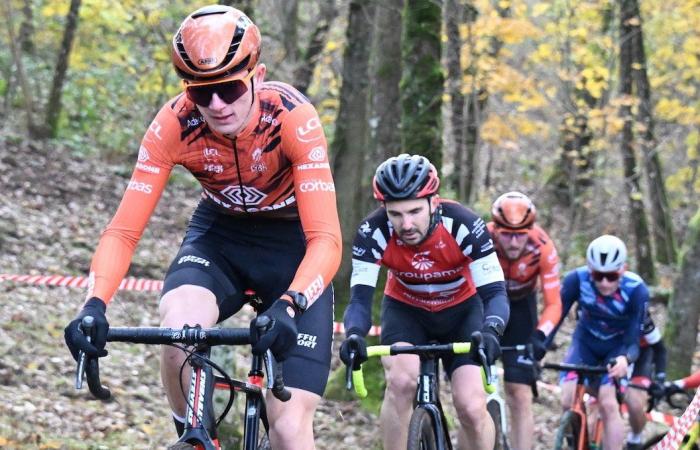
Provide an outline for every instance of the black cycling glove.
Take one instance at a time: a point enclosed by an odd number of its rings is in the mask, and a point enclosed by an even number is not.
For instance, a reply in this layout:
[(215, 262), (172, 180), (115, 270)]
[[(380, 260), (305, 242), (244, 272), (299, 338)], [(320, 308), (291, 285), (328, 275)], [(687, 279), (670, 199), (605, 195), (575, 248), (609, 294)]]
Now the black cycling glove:
[[(103, 301), (96, 297), (91, 297), (84, 305), (82, 309), (76, 317), (68, 324), (64, 330), (64, 335), (65, 341), (74, 359), (78, 362), (79, 356), (79, 352), (82, 351), (89, 357), (104, 357), (109, 353), (105, 349), (109, 325), (105, 315), (106, 305)], [(92, 316), (94, 320), (90, 336), (91, 340), (89, 343), (83, 332), (81, 326), (82, 319), (87, 316)]]
[(545, 355), (547, 351), (546, 342), (545, 344), (546, 338), (544, 332), (536, 328), (531, 336), (530, 340), (531, 346), (532, 344), (533, 356), (536, 361), (540, 361)]
[[(297, 345), (297, 321), (300, 315), (294, 312), (293, 306), (290, 302), (283, 299), (279, 299), (274, 302), (270, 308), (251, 321), (250, 327), (252, 344), (252, 351), (256, 354), (260, 355), (264, 354), (267, 349), (270, 349), (274, 356), (279, 361), (283, 361), (288, 358)], [(262, 330), (258, 329), (258, 320), (263, 317), (270, 318), (270, 324), (266, 329)]]
[[(491, 326), (485, 326), (481, 331), (481, 343), (483, 346), (486, 359), (486, 364), (490, 366), (494, 364), (496, 360), (500, 357), (501, 351), (498, 333)], [(476, 332), (472, 336), (472, 348), (471, 353), (472, 357), (476, 362), (481, 363), (478, 353), (478, 340), (474, 339)]]
[(351, 362), (350, 359), (350, 353), (354, 351), (355, 355), (353, 366), (353, 370), (359, 370), (362, 363), (366, 362), (368, 358), (367, 351), (367, 346), (365, 338), (356, 333), (351, 333), (342, 343), (339, 352), (340, 358), (345, 365), (349, 366)]

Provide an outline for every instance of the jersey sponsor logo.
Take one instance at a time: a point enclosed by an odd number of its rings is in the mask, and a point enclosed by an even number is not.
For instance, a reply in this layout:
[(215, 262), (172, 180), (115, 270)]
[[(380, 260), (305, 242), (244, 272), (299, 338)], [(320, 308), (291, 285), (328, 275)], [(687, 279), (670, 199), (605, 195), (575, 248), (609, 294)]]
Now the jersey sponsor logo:
[(303, 164), (296, 166), (296, 169), (301, 171), (305, 170), (318, 169), (330, 169), (330, 167), (329, 163), (306, 163), (308, 164)]
[(480, 238), (483, 233), (484, 233), (486, 229), (486, 225), (483, 219), (479, 217), (473, 222), (472, 226), (472, 230), (475, 235), (476, 239)]
[(367, 237), (370, 233), (371, 232), (371, 228), (368, 222), (366, 220), (365, 222), (361, 224), (358, 231), (363, 237)]
[(160, 168), (141, 163), (142, 162), (137, 162), (136, 167), (139, 170), (150, 173), (157, 174), (160, 172)]
[(198, 64), (201, 65), (212, 65), (217, 63), (217, 58), (213, 56), (212, 56), (205, 58), (201, 58), (198, 60)]
[(219, 155), (218, 149), (214, 148), (204, 148), (203, 153), (204, 158), (209, 161), (212, 160), (218, 159)]
[(257, 148), (252, 152), (252, 157), (254, 161), (250, 167), (252, 172), (261, 173), (267, 170), (267, 167), (265, 163), (261, 161), (262, 155), (263, 152), (261, 148)]
[(151, 184), (147, 184), (142, 182), (139, 182), (134, 180), (130, 180), (127, 187), (127, 190), (132, 190), (140, 192), (147, 194), (151, 194), (153, 186)]
[(366, 250), (367, 249), (356, 246), (353, 245), (352, 250), (352, 252), (353, 256), (357, 256), (359, 257), (363, 256), (366, 252)]
[(316, 335), (312, 335), (304, 333), (299, 333), (297, 337), (297, 345), (303, 347), (314, 349), (317, 344), (318, 339)]
[(416, 269), (422, 271), (428, 270), (434, 265), (434, 261), (429, 258), (428, 256), (430, 252), (426, 251), (424, 252), (417, 253), (412, 257), (411, 265)]
[(396, 272), (396, 275), (401, 278), (408, 279), (413, 279), (425, 281), (448, 278), (454, 278), (461, 273), (461, 269), (448, 269), (448, 270), (433, 272), (424, 273), (408, 272)]
[(318, 117), (313, 117), (308, 120), (304, 126), (299, 126), (296, 131), (297, 139), (301, 142), (310, 142), (314, 140), (318, 139), (322, 136), (319, 134), (315, 134), (312, 136), (308, 136), (312, 131), (321, 127), (320, 121)]
[(204, 118), (200, 116), (201, 117), (196, 117), (188, 118), (186, 123), (186, 127), (189, 128), (194, 128), (198, 126), (202, 123), (204, 122)]
[(185, 255), (187, 256), (182, 256), (178, 261), (178, 265), (183, 264), (189, 262), (200, 264), (206, 267), (209, 267), (210, 263), (209, 261), (203, 258), (197, 256), (191, 255)]
[(222, 164), (213, 164), (205, 163), (204, 166), (204, 170), (207, 172), (217, 173), (218, 174), (223, 173), (224, 169), (224, 168)]
[(310, 303), (316, 300), (323, 293), (324, 287), (324, 283), (323, 276), (319, 274), (311, 283), (304, 292), (305, 297), (307, 298)]
[(435, 249), (440, 250), (441, 250), (447, 247), (447, 244), (441, 239), (434, 245)]
[(327, 182), (320, 180), (309, 180), (311, 181), (302, 182), (300, 185), (300, 192), (312, 192), (316, 191), (329, 192), (335, 192), (335, 187), (333, 182)]
[(145, 162), (149, 160), (149, 153), (147, 149), (142, 145), (139, 147), (138, 160), (140, 162)]
[(322, 146), (316, 146), (318, 147), (314, 147), (309, 153), (308, 156), (309, 160), (317, 162), (323, 161), (326, 157), (326, 151), (324, 147)]
[(230, 185), (219, 192), (233, 203), (237, 205), (259, 205), (268, 195), (253, 187), (236, 185)]
[(263, 114), (261, 117), (260, 121), (263, 122), (270, 124), (274, 126), (278, 125), (279, 123), (277, 119), (275, 118), (270, 114)]
[(482, 245), (480, 249), (482, 253), (484, 253), (490, 250), (494, 247), (493, 242), (492, 240), (488, 240), (490, 241)]
[(155, 120), (153, 120), (149, 127), (149, 131), (159, 139), (157, 140), (162, 140), (162, 136), (160, 135), (162, 128), (162, 126)]

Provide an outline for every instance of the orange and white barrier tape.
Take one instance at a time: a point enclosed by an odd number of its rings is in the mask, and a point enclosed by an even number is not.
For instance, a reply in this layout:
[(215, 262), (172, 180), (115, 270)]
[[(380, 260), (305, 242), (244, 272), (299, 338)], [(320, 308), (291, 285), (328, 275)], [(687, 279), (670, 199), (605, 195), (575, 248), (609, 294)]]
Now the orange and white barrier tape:
[(678, 449), (685, 435), (696, 420), (700, 411), (700, 390), (698, 390), (689, 406), (683, 414), (669, 430), (666, 435), (654, 448), (654, 450), (674, 450)]
[[(17, 283), (36, 285), (56, 286), (78, 288), (87, 288), (88, 282), (88, 277), (82, 276), (40, 275), (30, 275), (4, 274), (0, 273), (0, 282), (5, 281), (11, 281)], [(151, 279), (133, 278), (124, 278), (119, 286), (119, 290), (136, 291), (151, 291), (160, 292), (163, 287), (163, 281)], [(343, 323), (334, 322), (333, 327), (333, 332), (337, 334), (345, 331)], [(367, 335), (372, 336), (379, 336), (382, 328), (374, 324)]]

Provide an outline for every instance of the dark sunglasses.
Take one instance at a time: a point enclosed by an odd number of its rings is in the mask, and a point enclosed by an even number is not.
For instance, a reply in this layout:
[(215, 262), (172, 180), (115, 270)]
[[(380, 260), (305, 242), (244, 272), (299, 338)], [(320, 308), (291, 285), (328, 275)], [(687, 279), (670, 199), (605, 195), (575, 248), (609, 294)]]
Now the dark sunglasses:
[(208, 107), (215, 92), (224, 103), (230, 104), (236, 101), (248, 91), (248, 87), (245, 81), (239, 79), (231, 81), (220, 83), (206, 85), (192, 86), (187, 87), (186, 91), (188, 98), (199, 106)]
[(592, 273), (592, 277), (594, 281), (599, 282), (603, 280), (604, 278), (611, 282), (613, 282), (617, 281), (620, 277), (620, 273), (618, 272), (603, 272), (593, 271)]

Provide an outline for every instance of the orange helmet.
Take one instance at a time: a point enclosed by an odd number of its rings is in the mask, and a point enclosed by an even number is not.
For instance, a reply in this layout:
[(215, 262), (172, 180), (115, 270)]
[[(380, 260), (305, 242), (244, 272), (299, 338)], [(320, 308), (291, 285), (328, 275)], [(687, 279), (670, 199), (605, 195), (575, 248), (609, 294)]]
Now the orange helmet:
[(512, 191), (504, 194), (497, 198), (492, 207), (492, 220), (499, 226), (505, 228), (514, 230), (528, 228), (532, 226), (536, 219), (536, 208), (530, 199), (525, 195), (516, 191)]
[(171, 57), (177, 73), (188, 84), (205, 84), (215, 81), (242, 78), (249, 74), (257, 64), (261, 49), (261, 37), (257, 26), (242, 12), (232, 7), (221, 5), (211, 5), (196, 10), (185, 19), (173, 37)]

